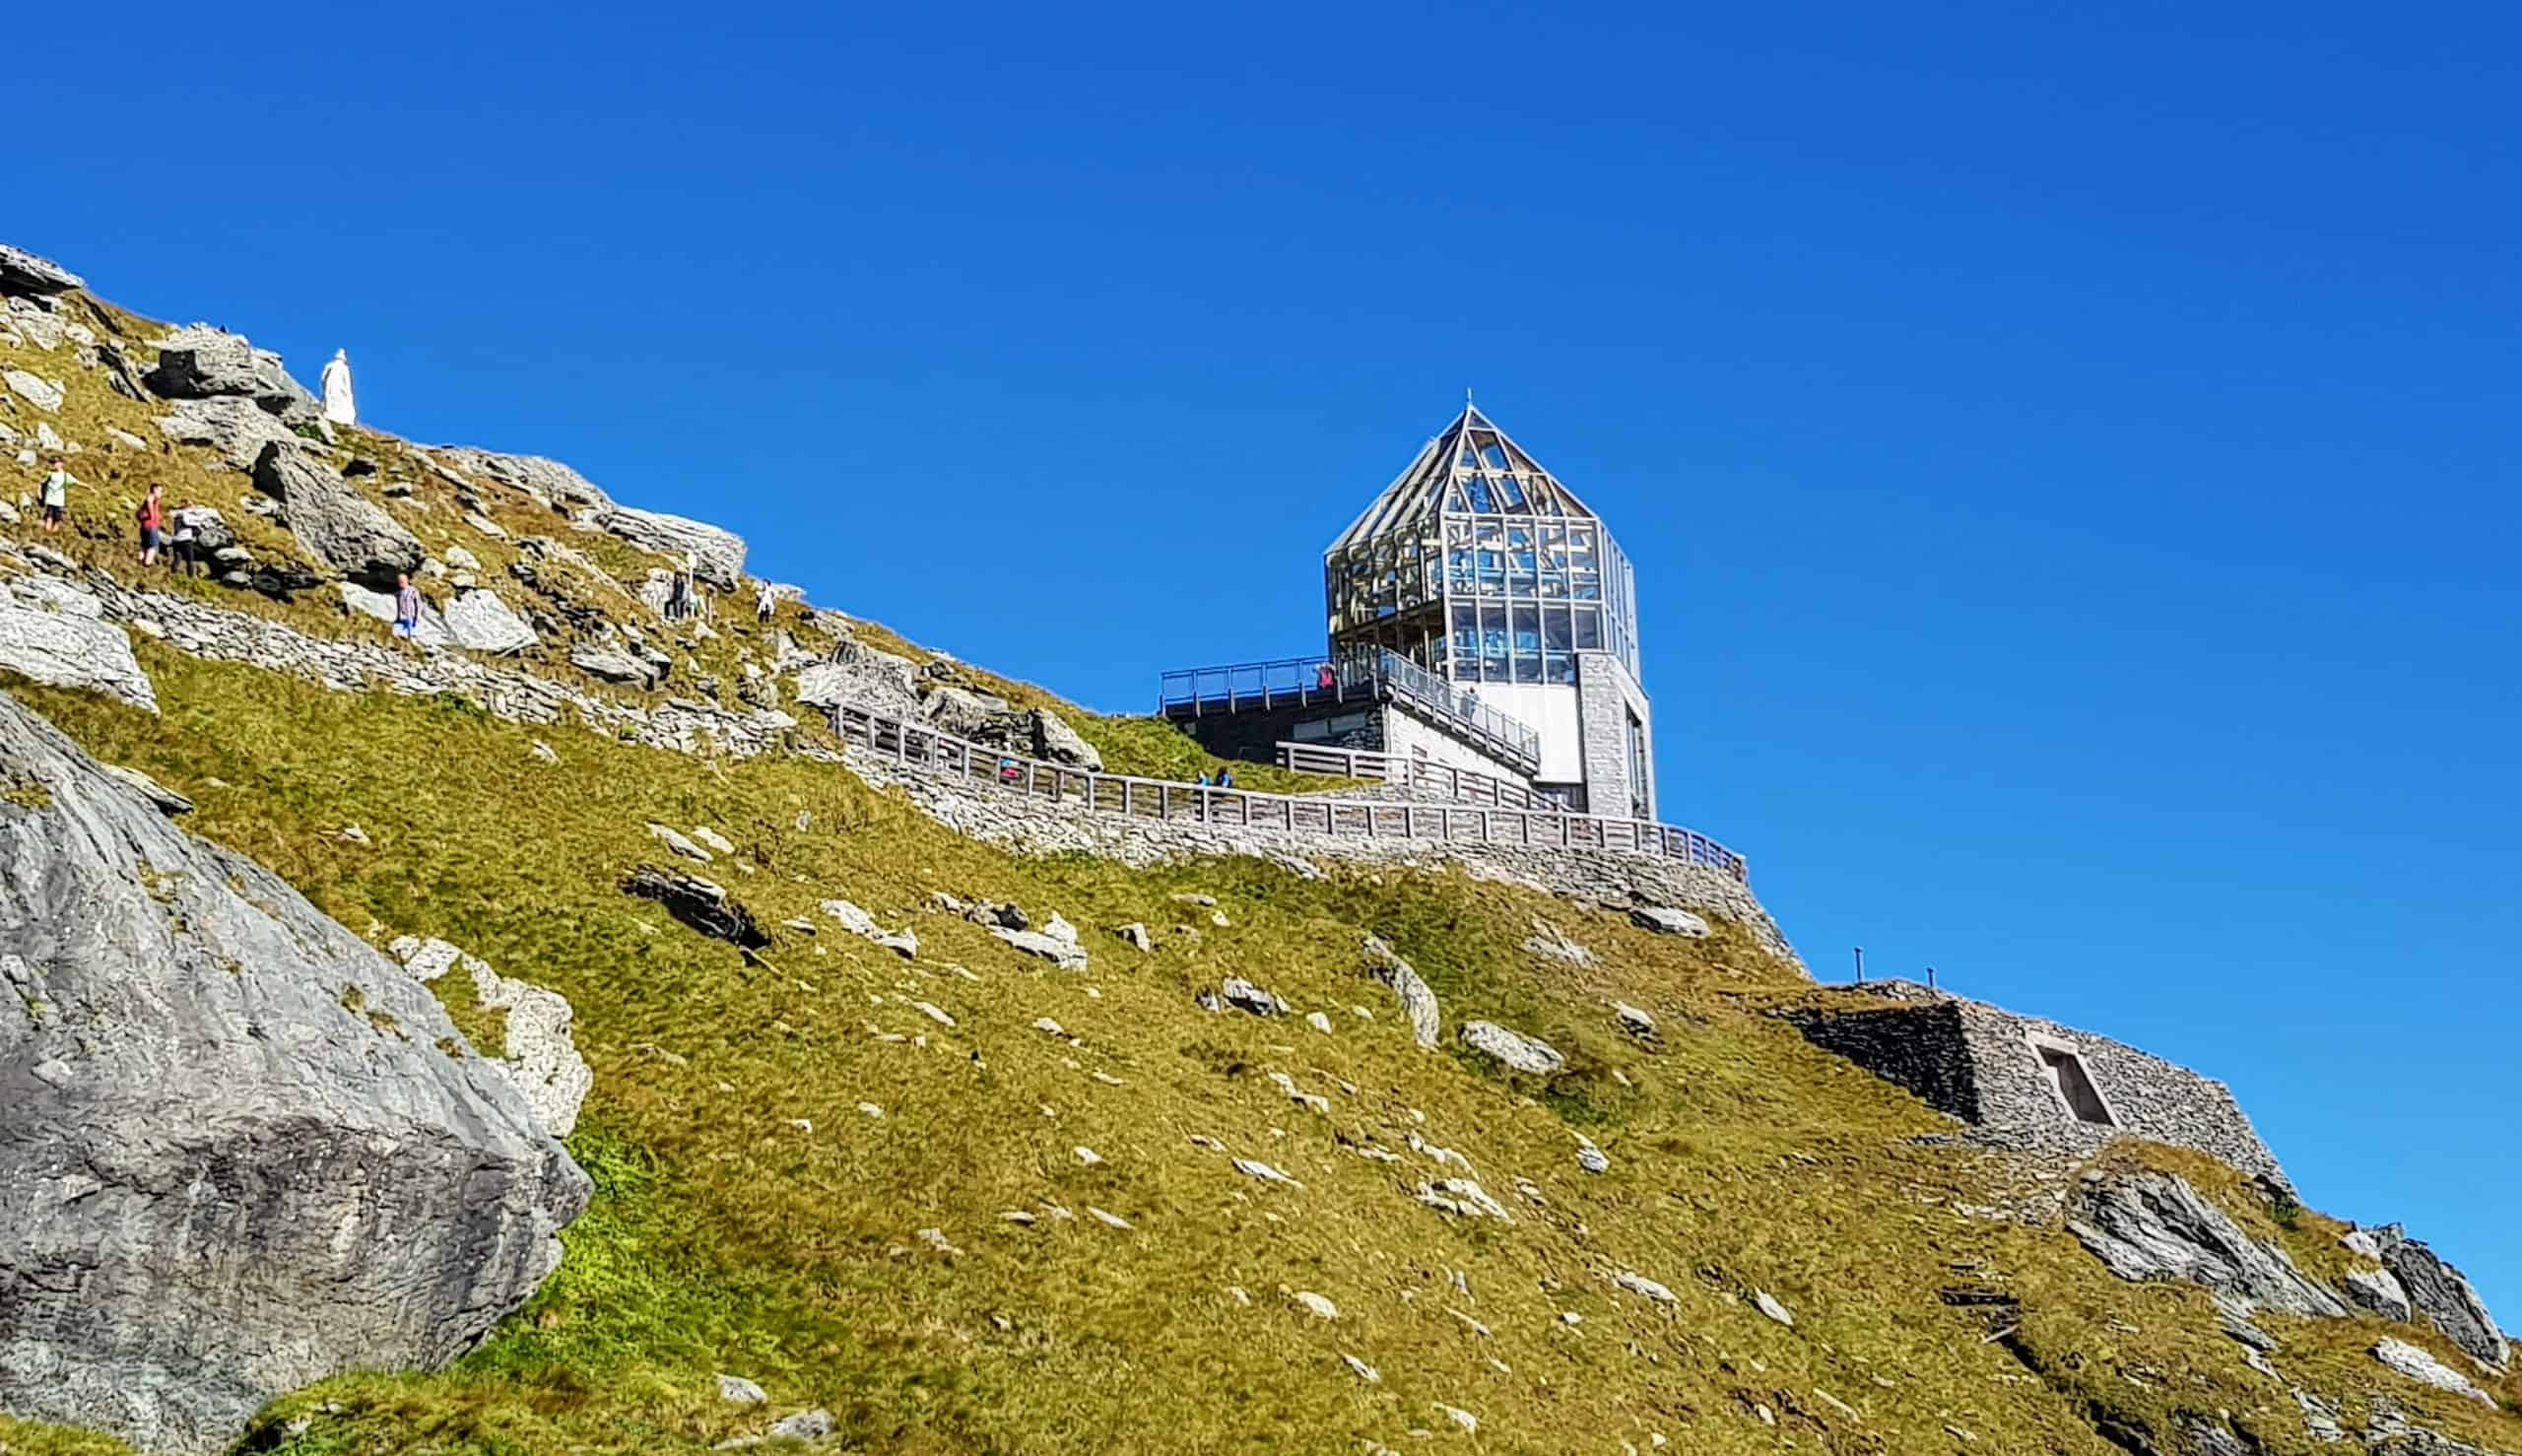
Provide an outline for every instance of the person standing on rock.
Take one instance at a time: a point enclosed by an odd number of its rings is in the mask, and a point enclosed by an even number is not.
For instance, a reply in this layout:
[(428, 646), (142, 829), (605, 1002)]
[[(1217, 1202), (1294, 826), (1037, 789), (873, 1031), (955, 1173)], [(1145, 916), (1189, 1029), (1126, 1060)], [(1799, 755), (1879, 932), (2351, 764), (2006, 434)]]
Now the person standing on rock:
[(421, 611), (421, 596), (408, 573), (398, 573), (398, 583), (395, 595), (395, 619), (392, 625), (392, 631), (397, 637), (412, 638), (416, 636)]
[(164, 537), (165, 515), (162, 487), (153, 483), (136, 513), (141, 545), (141, 563), (145, 566), (157, 564)]
[(50, 469), (41, 485), (41, 503), (45, 530), (49, 533), (57, 531), (66, 514), (68, 489), (75, 479), (66, 469), (62, 457), (54, 456), (50, 461)]
[(177, 573), (188, 576), (196, 574), (199, 568), (198, 532), (194, 519), (186, 509), (179, 508), (173, 515), (175, 529), (170, 543), (170, 554), (173, 566)]
[(777, 603), (769, 582), (762, 582), (758, 589), (756, 603), (757, 622), (767, 624), (771, 620)]

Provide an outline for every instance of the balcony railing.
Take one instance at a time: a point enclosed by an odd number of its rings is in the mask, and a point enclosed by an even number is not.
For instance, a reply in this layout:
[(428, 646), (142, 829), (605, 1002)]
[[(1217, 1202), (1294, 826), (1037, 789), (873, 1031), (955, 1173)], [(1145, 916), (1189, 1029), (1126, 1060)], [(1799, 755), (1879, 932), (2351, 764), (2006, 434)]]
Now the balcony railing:
[(1534, 728), (1478, 700), (1476, 695), (1402, 655), (1387, 649), (1331, 659), (1319, 656), (1268, 660), (1167, 672), (1161, 677), (1160, 709), (1165, 716), (1178, 718), (1319, 704), (1397, 702), (1527, 773), (1538, 771), (1541, 760), (1540, 736)]

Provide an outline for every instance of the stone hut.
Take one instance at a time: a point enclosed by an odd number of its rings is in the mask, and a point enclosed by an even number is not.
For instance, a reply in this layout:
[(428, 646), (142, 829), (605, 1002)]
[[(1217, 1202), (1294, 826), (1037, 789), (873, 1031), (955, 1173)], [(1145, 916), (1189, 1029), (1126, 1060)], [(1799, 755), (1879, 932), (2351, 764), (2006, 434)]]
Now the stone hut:
[(1847, 987), (1875, 1006), (1845, 995), (1787, 1014), (1808, 1040), (1914, 1092), (1927, 1103), (1973, 1126), (1979, 1140), (1998, 1146), (2082, 1158), (2123, 1133), (2201, 1152), (2291, 1194), (2282, 1168), (2224, 1085), (2116, 1041), (1898, 979)]

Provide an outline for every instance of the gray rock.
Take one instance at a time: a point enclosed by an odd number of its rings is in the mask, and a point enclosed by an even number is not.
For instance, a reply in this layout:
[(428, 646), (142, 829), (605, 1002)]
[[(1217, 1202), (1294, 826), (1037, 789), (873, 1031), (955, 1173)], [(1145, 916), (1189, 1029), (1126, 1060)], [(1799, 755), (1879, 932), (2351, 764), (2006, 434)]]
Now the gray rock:
[(138, 792), (161, 813), (170, 818), (193, 812), (195, 805), (189, 798), (166, 787), (149, 775), (137, 769), (111, 763), (99, 763), (99, 768), (106, 775)]
[(1552, 1076), (1564, 1066), (1564, 1057), (1548, 1043), (1486, 1021), (1472, 1021), (1464, 1024), (1457, 1034), (1465, 1045), (1493, 1059), (1512, 1070), (1538, 1076)]
[[(371, 590), (353, 581), (346, 580), (334, 583), (346, 611), (370, 618), (389, 625), (395, 620), (396, 608), (395, 598), (389, 594)], [(445, 621), (434, 607), (424, 598), (412, 639), (424, 646), (444, 647), (453, 640)]]
[(603, 680), (645, 687), (652, 686), (658, 674), (656, 666), (645, 659), (614, 646), (586, 645), (571, 649), (568, 660), (578, 669)]
[(1700, 939), (1708, 937), (1711, 932), (1708, 923), (1698, 915), (1676, 907), (1658, 906), (1636, 906), (1628, 913), (1633, 924), (1655, 933)]
[(2413, 1308), (2469, 1355), (2499, 1370), (2507, 1365), (2511, 1354), (2507, 1341), (2474, 1288), (2458, 1269), (2437, 1256), (2422, 1242), (2409, 1238), (2398, 1224), (2370, 1230), (2385, 1264), (2403, 1288)]
[(1657, 1023), (1651, 1014), (1642, 1009), (1615, 1001), (1612, 1008), (1618, 1025), (1622, 1030), (1638, 1039), (1651, 1042), (1656, 1039), (1658, 1032)]
[(295, 448), (299, 438), (278, 421), (248, 400), (232, 396), (173, 402), (156, 425), (170, 442), (212, 447), (224, 463), (239, 471), (250, 473), (266, 447), (276, 443)]
[(503, 1045), (476, 1050), (497, 1060), (522, 1094), (540, 1125), (554, 1138), (565, 1138), (573, 1131), (582, 1103), (591, 1087), (592, 1073), (575, 1047), (571, 1030), (574, 1009), (557, 992), (498, 975), (489, 964), (442, 940), (405, 936), (392, 943), (391, 953), (421, 982), (434, 982), (456, 968), (468, 975), (475, 1007), (504, 1012)]
[(2339, 1294), (2301, 1273), (2284, 1251), (2253, 1239), (2182, 1177), (2155, 1171), (2088, 1173), (2071, 1196), (2066, 1226), (2119, 1277), (2134, 1281), (2160, 1279), (2186, 1280), (2238, 1302), (2244, 1310), (2268, 1308), (2302, 1316), (2343, 1318), (2352, 1312)]
[(752, 951), (769, 945), (769, 940), (750, 910), (733, 898), (723, 887), (702, 878), (643, 863), (626, 877), (621, 888), (628, 893), (659, 902), (679, 921), (698, 932)]
[(57, 382), (44, 379), (27, 370), (12, 368), (0, 372), (0, 381), (5, 381), (8, 389), (35, 407), (48, 413), (57, 412), (64, 402), (64, 386)]
[(462, 472), (485, 477), (525, 494), (547, 509), (564, 510), (581, 507), (610, 508), (613, 503), (609, 495), (566, 464), (545, 457), (501, 454), (463, 446), (436, 446), (428, 451), (429, 461), (460, 488), (472, 489)]
[(48, 295), (83, 287), (84, 280), (50, 260), (5, 243), (0, 243), (0, 292), (27, 295)]
[(695, 574), (701, 580), (726, 591), (734, 591), (741, 582), (747, 546), (741, 537), (712, 525), (681, 516), (610, 504), (588, 513), (588, 523), (632, 544), (680, 563), (688, 556), (693, 560)]
[(29, 582), (44, 578), (31, 578), (0, 588), (0, 666), (45, 685), (93, 690), (155, 713), (157, 708), (153, 686), (136, 661), (126, 632), (85, 611), (61, 610)]
[(1143, 923), (1133, 922), (1114, 927), (1114, 934), (1130, 946), (1144, 954), (1153, 954), (1155, 946), (1149, 931)]
[(265, 445), (252, 470), (256, 489), (282, 502), (284, 520), (295, 538), (316, 559), (338, 572), (379, 587), (390, 585), (398, 573), (417, 573), (427, 555), (416, 538), (381, 507), (318, 467), (294, 445), (275, 441)]
[(1061, 969), (1086, 969), (1089, 963), (1088, 954), (1072, 941), (1058, 938), (1036, 931), (1011, 929), (1002, 925), (991, 925), (989, 929), (994, 936), (1019, 951), (1050, 960)]
[(821, 1441), (830, 1436), (835, 1428), (832, 1417), (825, 1409), (817, 1408), (785, 1418), (773, 1423), (768, 1432), (771, 1438), (811, 1442)]
[(1619, 1269), (1611, 1276), (1612, 1284), (1661, 1304), (1677, 1304), (1677, 1297), (1667, 1286), (1632, 1271)]
[(1220, 989), (1221, 998), (1226, 1004), (1259, 1017), (1276, 1017), (1285, 1013), (1286, 1007), (1277, 997), (1239, 977), (1226, 977)]
[(2350, 1271), (2344, 1278), (2345, 1292), (2355, 1303), (2385, 1318), (2404, 1322), (2413, 1319), (2413, 1307), (2405, 1289), (2397, 1278), (2386, 1269)]
[(2493, 1398), (2421, 1347), (2395, 1339), (2383, 1339), (2371, 1351), (2374, 1358), (2392, 1370), (2439, 1390), (2479, 1402), (2491, 1410), (2498, 1408)]
[(677, 829), (657, 822), (648, 822), (645, 827), (652, 836), (661, 842), (673, 853), (700, 864), (710, 864), (713, 859), (712, 853)]
[(845, 899), (829, 899), (822, 902), (821, 908), (846, 930), (881, 947), (892, 950), (904, 959), (915, 959), (920, 944), (915, 934), (908, 926), (897, 932), (886, 932), (869, 911)]
[(158, 365), (141, 378), (151, 393), (167, 400), (236, 397), (251, 400), (259, 409), (292, 424), (320, 418), (312, 395), (288, 373), (278, 354), (254, 348), (244, 336), (193, 324), (161, 341)]
[(1102, 765), (1099, 753), (1049, 709), (1033, 709), (1029, 716), (1031, 746), (1033, 757), (1093, 771), (1101, 771)]
[(1792, 1328), (1795, 1323), (1793, 1314), (1783, 1303), (1766, 1291), (1756, 1290), (1751, 1294), (1752, 1304), (1764, 1316), (1781, 1325)]
[(522, 620), (492, 590), (476, 589), (459, 593), (445, 611), (445, 628), (458, 645), (472, 650), (493, 653), (511, 653), (537, 644), (539, 639), (532, 627)]
[(1609, 1172), (1610, 1160), (1599, 1146), (1581, 1134), (1577, 1134), (1578, 1159), (1581, 1168), (1589, 1174), (1599, 1175)]
[(112, 1431), (151, 1451), (223, 1450), (256, 1409), (278, 1394), (346, 1370), (432, 1368), (468, 1351), (558, 1265), (557, 1230), (583, 1209), (589, 1184), (496, 1069), (437, 1049), (455, 1029), (429, 992), (256, 863), (180, 831), (35, 715), (0, 697), (0, 773), (43, 790), (44, 806), (0, 802), (0, 1067), (17, 1068), (0, 1102), (0, 1225), (8, 1229), (9, 1297), (0, 1303), (0, 1409)]
[(202, 552), (215, 553), (235, 544), (234, 534), (216, 508), (203, 505), (183, 505), (168, 511), (168, 518), (175, 530), (191, 529), (194, 534), (196, 549)]
[(721, 1400), (730, 1404), (759, 1405), (767, 1403), (767, 1394), (758, 1383), (743, 1377), (720, 1373), (715, 1376), (717, 1390)]
[(1597, 957), (1589, 949), (1569, 939), (1557, 926), (1537, 916), (1532, 921), (1533, 934), (1523, 942), (1523, 948), (1532, 954), (1582, 967), (1594, 965)]
[(1393, 990), (1412, 1028), (1413, 1037), (1421, 1047), (1434, 1047), (1440, 1031), (1440, 1012), (1437, 998), (1412, 966), (1377, 936), (1365, 936), (1362, 947), (1367, 960), (1366, 972)]

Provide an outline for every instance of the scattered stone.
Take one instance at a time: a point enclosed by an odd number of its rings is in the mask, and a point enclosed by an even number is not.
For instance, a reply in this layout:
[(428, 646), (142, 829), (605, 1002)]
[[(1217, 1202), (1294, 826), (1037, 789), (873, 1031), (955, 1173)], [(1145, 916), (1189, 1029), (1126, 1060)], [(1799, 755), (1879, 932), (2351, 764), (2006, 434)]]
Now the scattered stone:
[(1411, 1026), (1414, 1039), (1423, 1047), (1434, 1047), (1441, 1028), (1437, 998), (1412, 966), (1379, 938), (1368, 934), (1361, 943), (1367, 960), (1366, 972), (1393, 989)]
[(1442, 1403), (1435, 1403), (1433, 1408), (1469, 1433), (1476, 1433), (1479, 1427), (1479, 1420), (1474, 1414), (1461, 1408)]
[(357, 823), (343, 827), (338, 832), (338, 837), (347, 842), (362, 845), (368, 845), (371, 841), (366, 832)]
[(1654, 933), (1703, 939), (1711, 934), (1709, 924), (1699, 915), (1675, 907), (1639, 906), (1631, 908), (1629, 916), (1633, 924)]
[(560, 761), (558, 754), (549, 744), (536, 739), (531, 745), (530, 751), (533, 757), (543, 763), (557, 765)]
[(2373, 1357), (2384, 1365), (2405, 1376), (2443, 1391), (2482, 1403), (2491, 1409), (2496, 1409), (2495, 1400), (2464, 1376), (2422, 1348), (2401, 1340), (2386, 1338), (2377, 1343), (2372, 1352)]
[(816, 1408), (786, 1418), (772, 1424), (767, 1432), (771, 1438), (807, 1442), (817, 1442), (829, 1438), (836, 1427), (833, 1419), (826, 1409)]
[(1226, 1004), (1259, 1017), (1275, 1017), (1283, 1014), (1286, 1008), (1275, 996), (1238, 977), (1227, 977), (1220, 988), (1220, 996)]
[(1089, 1147), (1079, 1145), (1072, 1150), (1075, 1157), (1083, 1164), (1089, 1166), (1102, 1165), (1106, 1160)]
[(862, 1101), (856, 1104), (856, 1110), (862, 1114), (871, 1118), (882, 1119), (885, 1115), (883, 1106), (872, 1102)]
[(57, 413), (64, 401), (64, 386), (58, 382), (46, 380), (27, 370), (12, 368), (0, 373), (0, 380), (4, 380), (9, 390), (46, 413)]
[(1640, 1040), (1652, 1042), (1658, 1037), (1657, 1022), (1649, 1012), (1624, 1003), (1614, 1002), (1612, 1007), (1618, 1026), (1625, 1032)]
[(1312, 1028), (1323, 1034), (1332, 1034), (1334, 1029), (1327, 1015), (1319, 1011), (1307, 1013), (1305, 1020)]
[(1596, 963), (1597, 958), (1589, 949), (1570, 940), (1557, 927), (1545, 919), (1535, 916), (1531, 922), (1533, 933), (1522, 945), (1525, 950), (1539, 956), (1582, 967), (1590, 967)]
[(1135, 1226), (1122, 1217), (1097, 1207), (1089, 1205), (1087, 1211), (1090, 1216), (1111, 1227), (1122, 1230), (1130, 1230)]
[(656, 822), (648, 822), (646, 826), (649, 832), (675, 854), (704, 865), (713, 862), (713, 854), (677, 829)]
[(1380, 1383), (1381, 1377), (1377, 1370), (1353, 1355), (1343, 1354), (1342, 1358), (1349, 1368), (1360, 1378), (1368, 1383)]
[(920, 1240), (941, 1253), (959, 1256), (963, 1252), (952, 1243), (940, 1228), (925, 1227), (917, 1230), (916, 1235)]
[(1000, 925), (989, 926), (993, 935), (1021, 952), (1050, 960), (1060, 969), (1082, 970), (1088, 968), (1089, 959), (1086, 953), (1072, 941), (1057, 939), (1042, 932), (1011, 929)]
[(897, 932), (886, 932), (868, 911), (845, 899), (829, 899), (822, 902), (821, 909), (849, 932), (880, 946), (894, 951), (905, 960), (915, 959), (919, 945), (915, 932), (907, 925)]
[(1303, 1187), (1301, 1183), (1274, 1165), (1254, 1159), (1234, 1158), (1231, 1165), (1237, 1170), (1262, 1181), (1276, 1183), (1299, 1189)]
[(1507, 1209), (1474, 1181), (1467, 1179), (1439, 1179), (1419, 1185), (1416, 1196), (1421, 1203), (1445, 1212), (1467, 1217), (1486, 1217), (1507, 1224), (1514, 1222)]
[(1760, 1313), (1783, 1326), (1792, 1327), (1795, 1323), (1792, 1313), (1778, 1300), (1766, 1291), (1755, 1290), (1752, 1295), (1752, 1302)]
[(1291, 1100), (1319, 1114), (1328, 1115), (1330, 1106), (1327, 1098), (1317, 1094), (1306, 1093), (1297, 1087), (1291, 1076), (1283, 1072), (1273, 1071), (1268, 1074), (1269, 1080), (1283, 1091)]
[(471, 650), (495, 654), (514, 653), (539, 644), (539, 638), (533, 628), (506, 606), (495, 591), (479, 588), (460, 592), (444, 611), (445, 629), (457, 644)]
[(1609, 1172), (1610, 1159), (1597, 1145), (1582, 1134), (1577, 1134), (1578, 1150), (1578, 1160), (1581, 1168), (1589, 1174), (1600, 1175)]
[(1666, 1285), (1627, 1270), (1618, 1270), (1612, 1276), (1612, 1281), (1616, 1286), (1659, 1303), (1671, 1305), (1677, 1303), (1677, 1296)]
[(604, 681), (646, 687), (653, 683), (660, 673), (656, 666), (618, 647), (593, 645), (582, 645), (571, 650), (568, 661), (578, 669)]
[(954, 1028), (959, 1024), (947, 1013), (928, 1001), (913, 1001), (912, 1006), (934, 1022), (949, 1028)]
[(1296, 1291), (1292, 1295), (1293, 1301), (1310, 1315), (1328, 1321), (1337, 1320), (1340, 1313), (1331, 1299), (1311, 1291)]
[(1548, 1043), (1486, 1021), (1472, 1021), (1463, 1025), (1458, 1034), (1463, 1044), (1515, 1071), (1540, 1076), (1552, 1076), (1564, 1066), (1564, 1057)]
[(726, 1403), (742, 1405), (760, 1405), (767, 1402), (767, 1394), (759, 1384), (743, 1377), (720, 1373), (715, 1376), (719, 1398)]
[(1142, 923), (1133, 922), (1115, 927), (1113, 933), (1126, 943), (1143, 954), (1153, 954), (1155, 947), (1152, 938), (1146, 926)]

